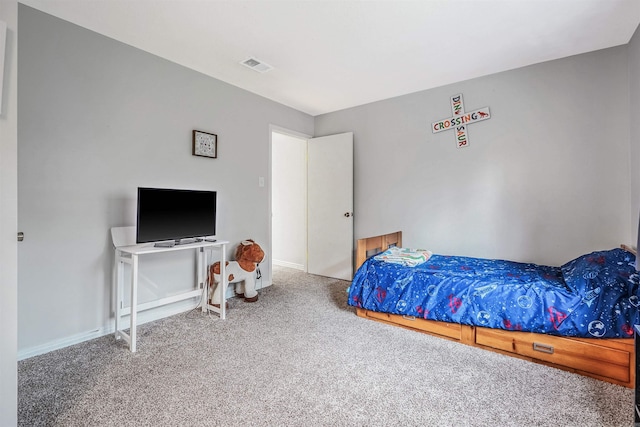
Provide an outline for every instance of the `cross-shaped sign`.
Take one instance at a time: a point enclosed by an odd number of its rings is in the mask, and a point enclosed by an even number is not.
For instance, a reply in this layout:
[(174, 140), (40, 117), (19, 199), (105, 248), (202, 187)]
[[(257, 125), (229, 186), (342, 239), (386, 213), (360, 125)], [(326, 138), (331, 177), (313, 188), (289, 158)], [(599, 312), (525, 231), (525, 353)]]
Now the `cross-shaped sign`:
[(469, 146), (466, 127), (469, 124), (488, 119), (490, 118), (489, 107), (484, 107), (469, 113), (465, 113), (462, 94), (458, 94), (451, 97), (452, 117), (432, 123), (432, 131), (434, 134), (443, 131), (455, 128), (457, 148), (461, 148)]

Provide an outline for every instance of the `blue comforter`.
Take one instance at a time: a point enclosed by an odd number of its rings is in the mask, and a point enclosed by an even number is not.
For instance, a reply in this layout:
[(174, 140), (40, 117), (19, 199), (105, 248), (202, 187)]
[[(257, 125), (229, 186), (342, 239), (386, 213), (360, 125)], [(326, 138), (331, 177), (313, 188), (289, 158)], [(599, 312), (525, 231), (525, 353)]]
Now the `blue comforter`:
[(369, 258), (357, 271), (350, 287), (348, 301), (350, 305), (374, 311), (411, 316), (427, 319), (493, 328), (578, 337), (627, 338), (633, 336), (633, 324), (640, 324), (640, 293), (634, 256), (621, 248), (584, 255), (558, 267), (477, 258), (434, 255), (426, 262), (413, 268)]

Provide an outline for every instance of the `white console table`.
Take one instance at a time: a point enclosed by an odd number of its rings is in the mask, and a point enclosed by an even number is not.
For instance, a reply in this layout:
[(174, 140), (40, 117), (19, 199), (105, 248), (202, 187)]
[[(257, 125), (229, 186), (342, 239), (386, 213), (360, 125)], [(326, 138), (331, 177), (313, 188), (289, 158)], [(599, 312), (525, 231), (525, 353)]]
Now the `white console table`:
[[(201, 303), (202, 311), (206, 312), (210, 310), (218, 313), (221, 320), (226, 318), (226, 291), (228, 284), (225, 272), (226, 250), (227, 241), (203, 241), (178, 245), (170, 247), (155, 247), (153, 243), (137, 244), (131, 244), (131, 237), (135, 243), (135, 227), (119, 227), (111, 229), (113, 242), (115, 247), (114, 275), (116, 299), (115, 322), (115, 339), (123, 338), (128, 344), (131, 352), (136, 352), (136, 340), (137, 312), (167, 304), (187, 299), (201, 296)], [(197, 254), (197, 278), (196, 289), (172, 296), (141, 304), (137, 303), (138, 283), (138, 263), (139, 257), (144, 255), (179, 251), (194, 250)], [(219, 308), (208, 304), (208, 292), (207, 279), (208, 253), (209, 249), (218, 249), (220, 253), (222, 289), (223, 300)], [(128, 308), (123, 307), (124, 283), (124, 264), (129, 264), (131, 268), (131, 302)], [(122, 317), (130, 314), (129, 334), (124, 332)]]

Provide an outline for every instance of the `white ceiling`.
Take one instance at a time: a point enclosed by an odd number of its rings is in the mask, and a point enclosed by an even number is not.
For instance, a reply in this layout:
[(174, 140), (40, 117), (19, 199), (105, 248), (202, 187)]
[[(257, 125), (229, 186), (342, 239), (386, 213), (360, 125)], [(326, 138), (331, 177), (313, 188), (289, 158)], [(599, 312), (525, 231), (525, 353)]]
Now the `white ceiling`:
[[(296, 0), (18, 0), (22, 3), (312, 115), (316, 115), (537, 63), (628, 43), (640, 22), (640, 0), (486, 0), (358, 1)], [(239, 64), (249, 57), (256, 57), (275, 68), (262, 75)]]

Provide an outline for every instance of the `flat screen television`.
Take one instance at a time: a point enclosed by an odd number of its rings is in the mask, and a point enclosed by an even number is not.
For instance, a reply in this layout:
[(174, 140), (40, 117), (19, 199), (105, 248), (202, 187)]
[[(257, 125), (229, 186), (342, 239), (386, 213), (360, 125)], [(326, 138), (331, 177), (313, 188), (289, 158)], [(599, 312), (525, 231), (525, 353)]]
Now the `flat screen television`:
[(204, 238), (216, 235), (216, 221), (217, 195), (215, 191), (184, 190), (139, 187), (137, 198), (137, 218), (136, 237), (137, 243), (158, 242), (171, 242), (168, 244), (180, 244), (183, 239), (192, 241), (196, 238)]

